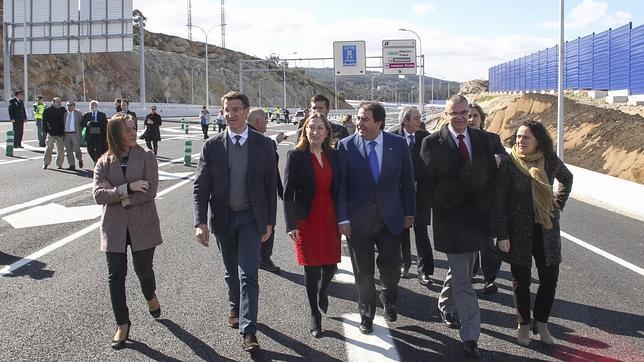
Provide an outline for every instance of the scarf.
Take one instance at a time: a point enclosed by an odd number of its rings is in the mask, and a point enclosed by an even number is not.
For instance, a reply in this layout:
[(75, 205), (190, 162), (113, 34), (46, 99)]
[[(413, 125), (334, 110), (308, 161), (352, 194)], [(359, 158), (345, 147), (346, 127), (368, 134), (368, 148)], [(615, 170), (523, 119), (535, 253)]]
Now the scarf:
[[(553, 227), (552, 220), (554, 213), (555, 199), (552, 191), (552, 187), (545, 171), (545, 160), (543, 152), (538, 151), (532, 154), (526, 155), (519, 152), (517, 145), (514, 145), (510, 156), (513, 162), (522, 173), (531, 178), (532, 199), (535, 218), (534, 222), (541, 225), (546, 229), (550, 229)], [(528, 166), (528, 163), (537, 164), (534, 166)]]

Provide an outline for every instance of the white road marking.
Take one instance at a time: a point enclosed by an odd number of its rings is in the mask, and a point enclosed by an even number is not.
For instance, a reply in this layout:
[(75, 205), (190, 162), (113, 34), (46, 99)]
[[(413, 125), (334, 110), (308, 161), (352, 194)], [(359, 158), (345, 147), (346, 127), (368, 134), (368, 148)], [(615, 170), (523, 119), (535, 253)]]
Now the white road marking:
[(338, 269), (334, 276), (333, 280), (338, 283), (347, 284), (355, 284), (355, 278), (353, 272), (351, 261), (350, 257), (346, 256), (341, 256), (341, 261), (338, 265)]
[[(44, 248), (33, 253), (1, 269), (0, 270), (0, 277), (6, 276), (7, 274), (11, 274), (18, 269), (67, 244), (87, 234), (100, 227), (100, 222), (96, 222), (75, 233), (49, 245)], [(157, 199), (166, 194), (173, 191), (189, 182), (193, 181), (193, 178), (191, 178), (180, 182), (168, 188), (163, 190), (157, 194)]]
[(562, 231), (560, 231), (561, 236), (601, 256), (616, 263), (637, 273), (644, 276), (644, 269), (622, 259), (590, 244), (585, 242), (582, 240)]
[(175, 173), (171, 173), (163, 171), (159, 171), (159, 181), (165, 181), (183, 179), (187, 178), (188, 176), (192, 174), (192, 172)]
[(57, 224), (88, 220), (94, 219), (100, 216), (101, 212), (101, 205), (90, 205), (74, 207), (67, 207), (54, 203), (50, 204), (39, 206), (10, 215), (2, 218), (6, 221), (15, 229)]
[(358, 361), (362, 362), (379, 361), (399, 361), (400, 359), (393, 340), (389, 332), (389, 328), (384, 318), (380, 316), (376, 316), (373, 322), (373, 333), (368, 335), (362, 334), (359, 330), (361, 319), (360, 315), (356, 313), (342, 315), (344, 335), (347, 358), (348, 361)]

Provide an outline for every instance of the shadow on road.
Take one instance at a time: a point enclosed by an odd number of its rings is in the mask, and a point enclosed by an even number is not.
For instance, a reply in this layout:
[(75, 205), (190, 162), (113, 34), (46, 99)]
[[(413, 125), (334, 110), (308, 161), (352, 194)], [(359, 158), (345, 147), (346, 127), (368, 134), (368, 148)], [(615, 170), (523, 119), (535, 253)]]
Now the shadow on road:
[[(261, 350), (251, 356), (254, 361), (286, 361), (295, 360), (318, 361), (339, 361), (338, 359), (334, 358), (323, 352), (317, 350), (308, 345), (303, 343), (296, 339), (291, 337), (264, 324), (259, 323), (258, 328), (264, 335), (285, 347), (291, 350), (301, 357), (294, 358), (293, 356), (265, 350)], [(325, 331), (326, 333), (325, 337), (330, 337), (331, 331)], [(309, 337), (308, 335), (301, 337)]]
[[(165, 326), (170, 332), (193, 351), (195, 355), (204, 360), (209, 361), (217, 360), (218, 361), (234, 361), (234, 360), (226, 358), (220, 355), (207, 344), (187, 331), (179, 325), (168, 319), (161, 319), (157, 321)], [(156, 360), (158, 360), (157, 358), (149, 357)]]
[[(5, 274), (4, 277), (22, 277), (24, 276), (29, 277), (35, 280), (40, 280), (47, 279), (53, 277), (55, 272), (51, 270), (44, 269), (47, 264), (36, 260), (32, 260), (26, 265), (16, 270), (9, 274)], [(0, 265), (9, 265), (13, 263), (22, 259), (23, 258), (12, 255), (0, 251)]]

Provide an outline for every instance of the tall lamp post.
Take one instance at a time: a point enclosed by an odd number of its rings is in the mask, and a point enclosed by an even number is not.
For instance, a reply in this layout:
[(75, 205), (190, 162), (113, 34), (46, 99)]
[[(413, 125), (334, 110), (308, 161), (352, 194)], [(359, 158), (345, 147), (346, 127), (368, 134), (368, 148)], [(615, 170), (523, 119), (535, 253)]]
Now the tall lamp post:
[(191, 67), (191, 102), (193, 105), (195, 104), (194, 99), (194, 69), (200, 65), (198, 64)]
[(369, 100), (373, 101), (374, 99), (374, 79), (377, 77), (381, 76), (383, 74), (376, 74), (371, 77), (371, 99)]
[(422, 44), (420, 36), (414, 31), (409, 29), (403, 28), (399, 28), (400, 31), (410, 32), (414, 34), (418, 39), (419, 51), (422, 64), (422, 68), (419, 66), (417, 66), (419, 75), (418, 74), (419, 79), (418, 83), (419, 99), (419, 107), (421, 114), (424, 113), (424, 106), (423, 89), (424, 67), (424, 56), (422, 50)]
[(141, 14), (133, 18), (134, 24), (139, 25), (139, 32), (140, 54), (140, 81), (139, 79), (140, 87), (140, 100), (141, 106), (144, 110), (146, 107), (146, 92), (145, 73), (144, 40), (144, 29), (145, 25), (146, 17)]
[(262, 105), (262, 101), (261, 86), (262, 81), (266, 79), (266, 77), (264, 77), (260, 79), (258, 83), (258, 90), (259, 106), (261, 109)]
[(206, 90), (206, 106), (209, 111), (209, 73), (208, 68), (209, 70), (208, 63), (208, 36), (211, 31), (218, 27), (222, 27), (222, 24), (219, 24), (212, 27), (207, 31), (201, 27), (196, 25), (192, 25), (192, 27), (196, 28), (202, 31), (205, 37), (205, 60), (206, 66), (205, 64)]

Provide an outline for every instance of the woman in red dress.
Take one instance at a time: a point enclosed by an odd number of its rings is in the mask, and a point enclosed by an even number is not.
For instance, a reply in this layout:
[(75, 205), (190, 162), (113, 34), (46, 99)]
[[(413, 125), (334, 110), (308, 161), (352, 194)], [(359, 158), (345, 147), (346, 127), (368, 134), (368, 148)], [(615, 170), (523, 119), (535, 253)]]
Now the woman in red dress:
[(340, 178), (336, 151), (330, 147), (331, 130), (329, 122), (323, 114), (313, 112), (304, 123), (302, 136), (293, 150), (288, 151), (286, 166), (284, 192), (284, 211), (288, 234), (294, 242), (298, 263), (304, 266), (305, 283), (311, 312), (310, 334), (317, 339), (321, 334), (321, 311), (326, 313), (328, 306), (327, 288), (337, 270), (341, 248), (339, 231), (335, 208), (339, 190)]

